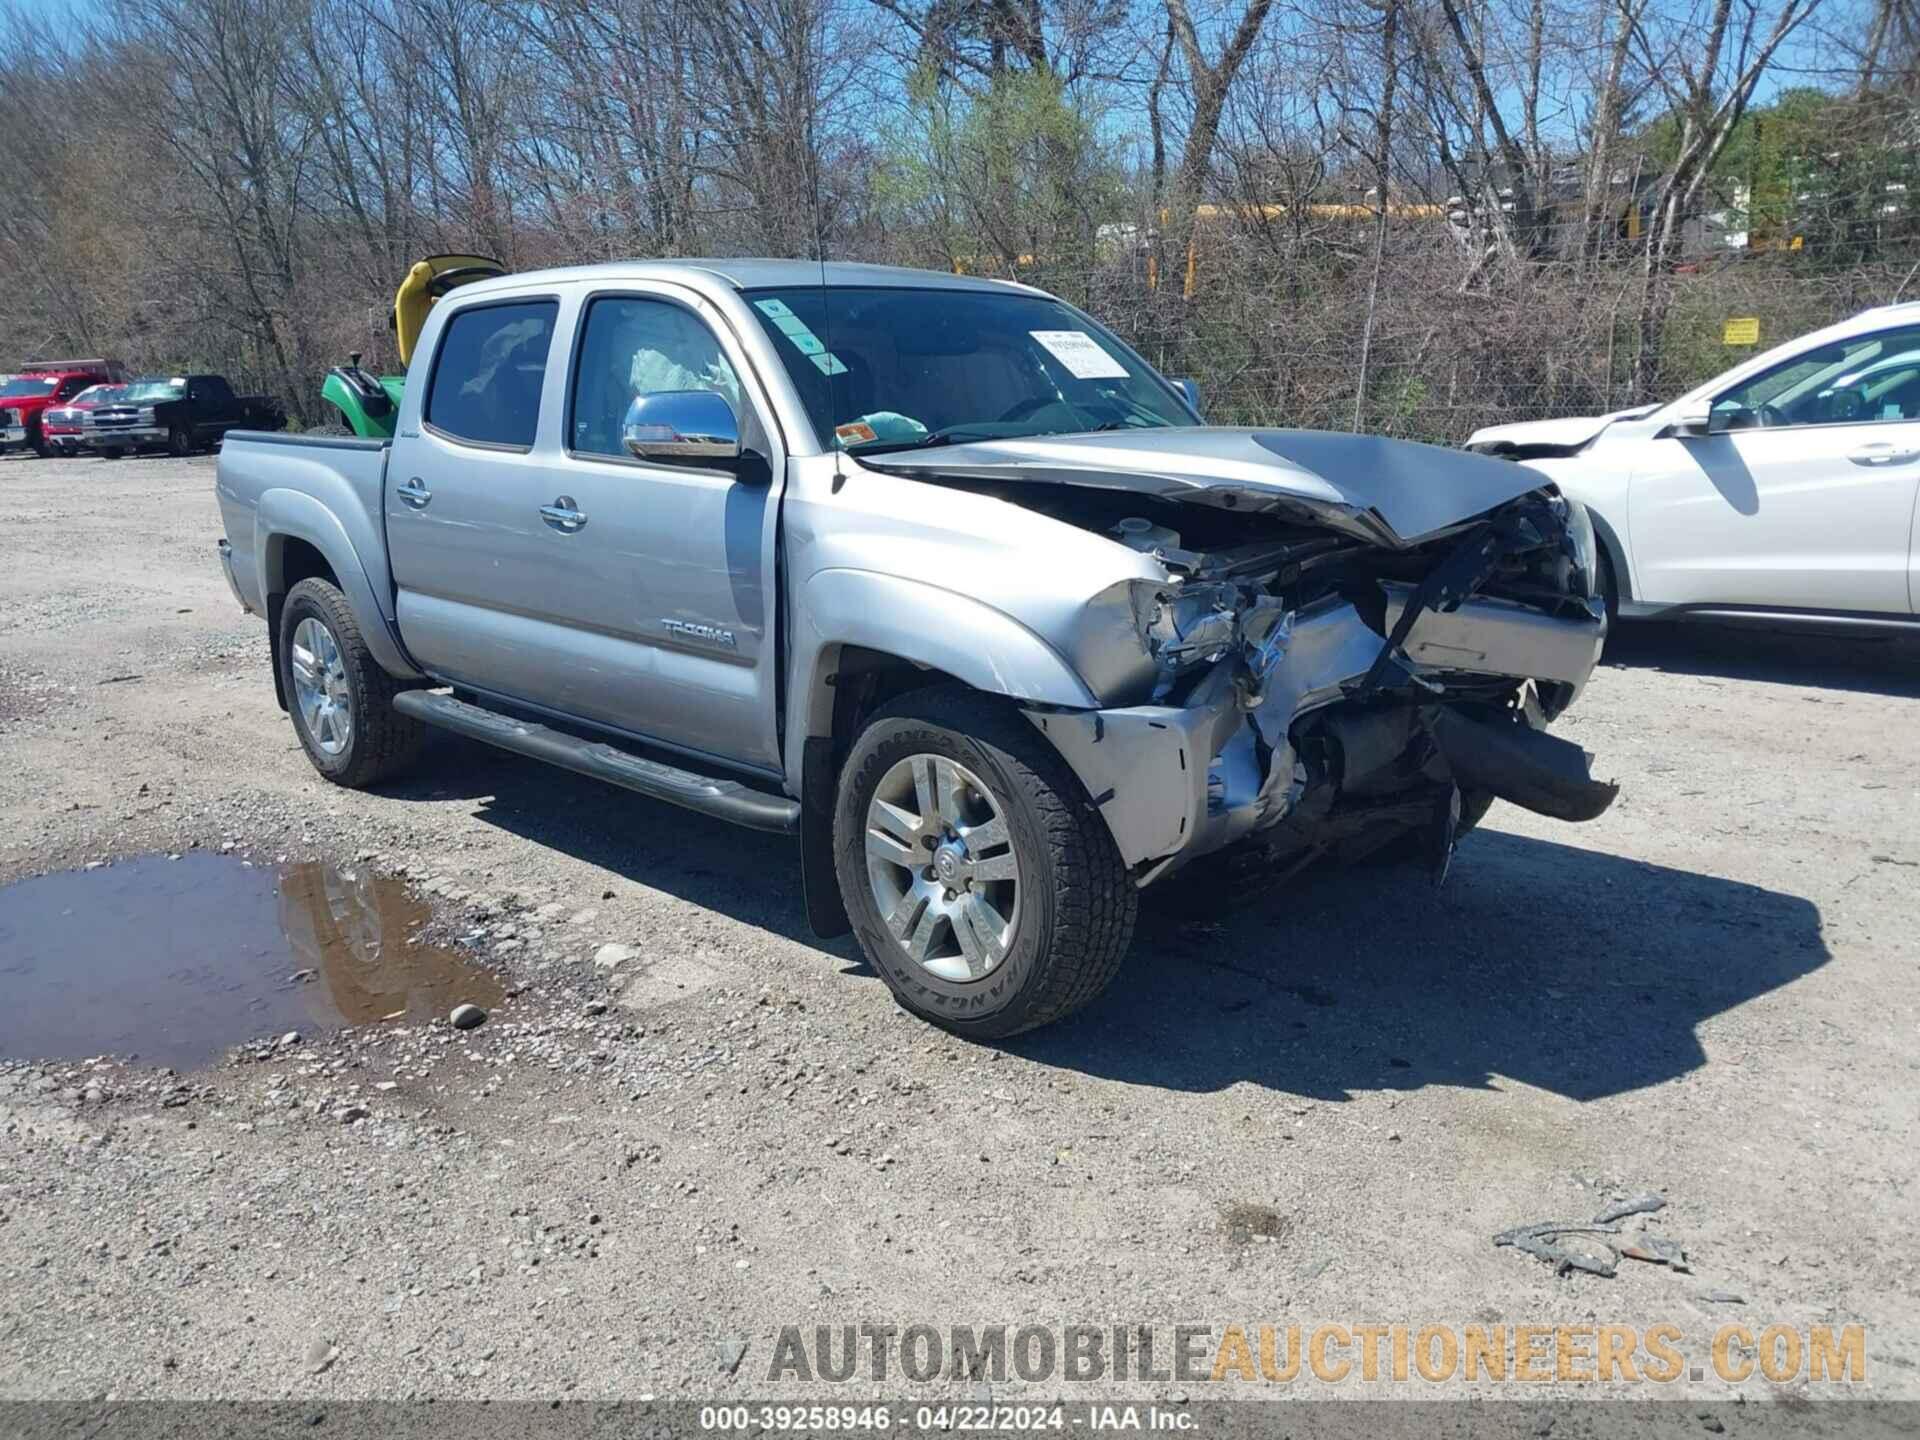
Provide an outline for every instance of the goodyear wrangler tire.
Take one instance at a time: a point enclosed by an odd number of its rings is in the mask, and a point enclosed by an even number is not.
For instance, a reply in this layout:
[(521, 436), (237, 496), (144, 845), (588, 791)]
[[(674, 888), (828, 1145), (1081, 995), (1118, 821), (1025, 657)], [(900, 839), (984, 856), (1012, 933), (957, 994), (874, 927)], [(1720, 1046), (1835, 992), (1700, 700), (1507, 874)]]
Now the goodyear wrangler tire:
[(325, 580), (311, 578), (299, 582), (289, 591), (281, 613), (279, 655), (284, 690), (296, 733), (314, 767), (326, 779), (348, 788), (367, 788), (407, 768), (417, 757), (424, 741), (424, 725), (392, 709), (393, 696), (409, 686), (385, 672), (366, 645), (353, 610), (340, 590)]
[(834, 822), (836, 872), (846, 907), (865, 954), (904, 1008), (958, 1034), (980, 1039), (1004, 1038), (1060, 1019), (1100, 995), (1120, 968), (1132, 936), (1138, 897), (1109, 831), (1077, 779), (1038, 731), (1005, 702), (964, 688), (943, 686), (910, 693), (878, 712), (856, 741), (838, 780)]

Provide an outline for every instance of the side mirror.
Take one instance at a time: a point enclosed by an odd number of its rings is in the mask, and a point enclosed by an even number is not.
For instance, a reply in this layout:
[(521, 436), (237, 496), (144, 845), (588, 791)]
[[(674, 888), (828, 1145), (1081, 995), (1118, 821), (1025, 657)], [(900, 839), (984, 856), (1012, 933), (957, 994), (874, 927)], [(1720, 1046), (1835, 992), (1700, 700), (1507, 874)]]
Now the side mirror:
[(627, 452), (638, 458), (654, 460), (732, 460), (740, 456), (740, 433), (738, 419), (726, 397), (711, 391), (664, 391), (635, 397), (623, 420), (622, 437)]
[(1172, 381), (1175, 388), (1179, 390), (1196, 414), (1201, 414), (1201, 403), (1199, 386), (1195, 380), (1190, 378), (1179, 378)]
[[(1701, 399), (1691, 403), (1685, 408), (1675, 413), (1664, 428), (1663, 435), (1671, 437), (1697, 437), (1715, 433), (1716, 419), (1709, 400)], [(1724, 417), (1720, 417), (1719, 429), (1725, 429)]]

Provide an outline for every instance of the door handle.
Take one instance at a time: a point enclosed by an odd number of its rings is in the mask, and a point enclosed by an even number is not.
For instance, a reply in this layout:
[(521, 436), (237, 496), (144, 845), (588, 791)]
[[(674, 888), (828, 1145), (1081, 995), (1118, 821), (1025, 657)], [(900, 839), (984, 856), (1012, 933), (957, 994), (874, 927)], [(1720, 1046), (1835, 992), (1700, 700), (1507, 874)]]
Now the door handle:
[(432, 494), (419, 477), (412, 477), (404, 485), (397, 487), (395, 493), (403, 502), (416, 509), (424, 509), (431, 500)]
[(1910, 449), (1897, 449), (1889, 443), (1878, 442), (1861, 447), (1849, 453), (1849, 459), (1858, 464), (1875, 465), (1898, 463), (1911, 460), (1920, 454), (1920, 450)]
[(564, 533), (575, 533), (587, 523), (588, 516), (578, 509), (572, 496), (561, 495), (552, 504), (539, 506), (539, 513), (548, 525)]

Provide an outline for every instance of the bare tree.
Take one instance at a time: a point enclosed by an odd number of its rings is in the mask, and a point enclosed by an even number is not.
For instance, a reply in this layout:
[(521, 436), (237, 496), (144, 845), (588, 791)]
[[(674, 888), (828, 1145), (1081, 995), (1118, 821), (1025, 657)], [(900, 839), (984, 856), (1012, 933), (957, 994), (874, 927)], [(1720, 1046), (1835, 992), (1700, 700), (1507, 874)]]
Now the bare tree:
[(1272, 9), (1272, 0), (1248, 0), (1217, 55), (1210, 57), (1188, 0), (1165, 0), (1168, 25), (1182, 58), (1191, 108), (1180, 159), (1165, 196), (1160, 265), (1163, 270), (1170, 258), (1186, 263), (1191, 259), (1196, 214), (1210, 176), (1221, 122), (1235, 81), (1250, 54)]
[(1395, 105), (1398, 76), (1398, 26), (1401, 0), (1384, 0), (1379, 27), (1381, 66), (1380, 97), (1375, 107), (1374, 144), (1369, 157), (1374, 175), (1374, 247), (1368, 285), (1355, 391), (1352, 430), (1361, 430), (1367, 400), (1368, 372), (1386, 250), (1390, 208)]
[(1685, 226), (1697, 215), (1713, 168), (1750, 103), (1755, 89), (1782, 45), (1818, 8), (1822, 0), (1781, 0), (1769, 15), (1745, 0), (1701, 0), (1704, 12), (1666, 13), (1656, 29), (1646, 11), (1632, 28), (1640, 58), (1666, 95), (1677, 129), (1674, 156), (1656, 194), (1644, 252), (1644, 284), (1638, 318), (1638, 345), (1632, 376), (1632, 393), (1638, 403), (1657, 399), (1661, 391), (1662, 333), (1672, 303), (1672, 271), (1681, 251)]
[(1636, 34), (1650, 0), (1609, 0), (1598, 9), (1598, 35), (1604, 46), (1605, 63), (1591, 85), (1591, 113), (1586, 126), (1587, 149), (1578, 244), (1581, 258), (1593, 258), (1602, 252), (1614, 213), (1615, 173), (1625, 124), (1636, 95), (1628, 89), (1627, 67)]
[[(179, 274), (196, 279), (220, 319), (241, 331), (300, 413), (306, 412), (304, 376), (311, 371), (304, 327), (292, 322), (291, 308), (302, 283), (305, 257), (299, 223), (310, 198), (315, 121), (284, 105), (292, 37), (305, 30), (304, 0), (122, 0), (115, 16), (117, 37), (137, 59), (129, 71), (138, 106), (163, 139), (183, 182), (173, 226), (159, 232)], [(215, 270), (216, 255), (228, 262)]]

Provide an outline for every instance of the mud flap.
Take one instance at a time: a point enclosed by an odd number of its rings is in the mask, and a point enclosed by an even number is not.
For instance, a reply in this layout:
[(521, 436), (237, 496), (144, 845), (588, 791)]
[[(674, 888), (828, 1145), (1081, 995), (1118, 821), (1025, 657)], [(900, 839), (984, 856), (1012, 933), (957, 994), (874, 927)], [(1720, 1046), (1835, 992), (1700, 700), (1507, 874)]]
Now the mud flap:
[(1480, 722), (1449, 709), (1440, 709), (1429, 722), (1431, 734), (1458, 787), (1484, 790), (1530, 811), (1570, 822), (1588, 821), (1604, 813), (1618, 795), (1618, 785), (1596, 781), (1590, 774), (1591, 756), (1576, 744), (1532, 728), (1516, 713), (1505, 721)]
[(834, 769), (831, 737), (810, 737), (804, 741), (800, 830), (802, 888), (807, 918), (817, 938), (830, 939), (849, 933), (852, 927), (838, 884), (833, 847)]
[(281, 662), (281, 622), (286, 596), (281, 594), (267, 596), (267, 622), (269, 634), (270, 660), (273, 676), (276, 703), (283, 712), (290, 712)]

